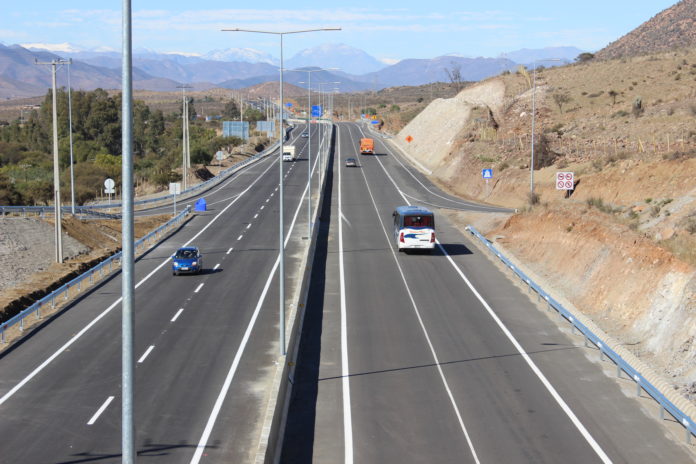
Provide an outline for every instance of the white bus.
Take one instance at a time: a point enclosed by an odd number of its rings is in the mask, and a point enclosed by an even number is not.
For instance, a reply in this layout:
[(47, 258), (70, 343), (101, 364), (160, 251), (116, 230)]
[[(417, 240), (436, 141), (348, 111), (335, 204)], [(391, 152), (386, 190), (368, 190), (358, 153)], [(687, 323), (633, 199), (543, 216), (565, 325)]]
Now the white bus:
[(428, 209), (418, 206), (400, 206), (393, 212), (394, 222), (394, 235), (399, 251), (410, 249), (422, 249), (430, 251), (435, 248), (435, 229), (434, 214)]

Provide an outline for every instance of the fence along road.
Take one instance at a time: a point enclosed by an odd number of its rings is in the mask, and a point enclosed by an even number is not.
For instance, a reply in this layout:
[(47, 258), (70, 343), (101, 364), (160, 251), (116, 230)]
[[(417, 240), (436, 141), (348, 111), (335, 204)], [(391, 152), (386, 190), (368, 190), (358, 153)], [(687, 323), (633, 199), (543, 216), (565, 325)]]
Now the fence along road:
[[(550, 318), (536, 309), (525, 295), (440, 214), (435, 220), (442, 248), (430, 255), (397, 253), (392, 246), (390, 224), (393, 208), (429, 194), (426, 189), (446, 197), (425, 179), (415, 183), (407, 164), (377, 139), (377, 156), (359, 156), (357, 147), (362, 131), (356, 124), (339, 124), (338, 150), (334, 165), (330, 225), (325, 242), (325, 279), (312, 280), (294, 390), (284, 442), (282, 462), (346, 463), (461, 462), (502, 463), (693, 462), (681, 443), (666, 436), (666, 430), (602, 372), (601, 367), (587, 359), (582, 348), (562, 333)], [(361, 166), (357, 169), (343, 167), (345, 157), (356, 157)], [(469, 280), (471, 287), (461, 278), (459, 271)]]
[[(202, 462), (249, 462), (256, 449), (269, 386), (266, 381), (277, 355), (277, 277), (263, 300), (260, 296), (277, 256), (278, 163), (269, 158), (256, 164), (207, 199), (210, 211), (195, 216), (183, 229), (136, 262), (136, 357), (135, 410), (139, 462), (192, 463), (195, 451), (202, 446)], [(107, 282), (25, 340), (0, 356), (0, 435), (0, 463), (81, 462), (120, 463), (120, 281), (118, 277)], [(285, 199), (290, 218), (299, 211), (287, 254), (287, 270), (294, 269), (299, 260), (299, 248), (306, 218), (300, 199), (307, 181), (305, 163), (283, 163), (283, 169), (288, 173)], [(205, 273), (197, 276), (172, 277), (168, 257), (180, 246), (192, 242), (203, 249)], [(207, 440), (201, 440), (234, 359), (240, 350), (244, 332), (251, 326), (251, 335)], [(252, 314), (260, 303), (261, 311), (252, 327)]]

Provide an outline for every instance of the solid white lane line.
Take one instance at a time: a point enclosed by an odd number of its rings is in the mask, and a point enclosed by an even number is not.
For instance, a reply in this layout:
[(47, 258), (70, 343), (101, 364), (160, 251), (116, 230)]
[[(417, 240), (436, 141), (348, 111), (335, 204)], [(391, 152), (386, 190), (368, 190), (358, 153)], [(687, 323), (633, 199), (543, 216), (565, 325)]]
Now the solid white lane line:
[(115, 397), (113, 396), (109, 396), (101, 406), (95, 413), (88, 422), (87, 425), (92, 425), (97, 421), (99, 417), (114, 399)]
[(259, 214), (257, 214), (259, 213), (255, 214), (253, 218), (255, 219), (258, 218)]
[(394, 249), (389, 235), (380, 215), (377, 205), (366, 176), (365, 172), (361, 170), (366, 186), (386, 240), (395, 262), (414, 311), (418, 320), (442, 382), (459, 424), (476, 464), (481, 464), (472, 441), (446, 377), (440, 363), (439, 358), (433, 345), (407, 281)]
[(148, 348), (144, 353), (138, 360), (137, 363), (143, 363), (148, 356), (154, 348), (156, 346), (152, 345), (148, 347)]
[[(343, 253), (343, 221), (339, 219), (339, 265), (340, 283), (341, 345), (342, 400), (343, 406), (344, 448), (344, 464), (353, 464), (353, 448), (352, 419), (350, 395), (348, 352), (347, 317), (345, 287), (345, 277)], [(341, 186), (342, 179), (340, 165), (339, 161), (338, 175), (338, 202), (339, 218), (343, 217), (342, 206), (342, 190)], [(339, 160), (340, 160), (340, 136), (341, 132), (339, 129), (337, 143)]]
[[(511, 332), (477, 290), (447, 252), (437, 239), (436, 244), (462, 279), (486, 310), (531, 369), (554, 399), (602, 461), (604, 463), (611, 463), (612, 461), (567, 404), (530, 357)], [(406, 203), (411, 204), (398, 187), (393, 179), (389, 174), (379, 158), (377, 158), (380, 165)]]
[[(200, 461), (204, 452), (216, 421), (228, 392), (242, 356), (244, 352), (254, 326), (259, 314), (267, 293), (280, 262), (280, 256), (279, 254), (268, 277), (256, 307), (226, 377), (212, 410), (203, 432), (190, 463), (191, 464), (198, 464)], [(284, 244), (285, 248), (292, 235), (300, 210), (304, 204), (303, 200), (307, 194), (308, 189), (308, 185), (306, 185), (297, 207), (287, 235)]]
[(228, 249), (226, 253), (228, 256), (233, 250), (233, 248), (232, 247)]
[(217, 263), (214, 267), (213, 270), (217, 270), (219, 268), (220, 264), (221, 263)]
[[(114, 308), (121, 303), (123, 297), (119, 297), (116, 301), (98, 315), (82, 329), (64, 344), (36, 368), (4, 395), (0, 399), (0, 406), (4, 403), (47, 366), (57, 357), (70, 347), (76, 341), (80, 338), (93, 326), (110, 312)], [(216, 221), (223, 214), (243, 196), (247, 192), (275, 165), (272, 162), (242, 193), (210, 220), (210, 222), (206, 225), (186, 243), (182, 246), (187, 246), (193, 242)], [(168, 256), (165, 260), (135, 285), (136, 289), (144, 283), (172, 259)]]
[(238, 236), (237, 241), (241, 240), (243, 238), (243, 234)]
[(180, 308), (174, 316), (170, 321), (171, 322), (175, 322), (184, 310), (184, 308)]
[(204, 285), (204, 283), (200, 283), (196, 289), (195, 288), (194, 293), (198, 293), (200, 290)]
[(246, 227), (246, 229), (249, 229), (251, 227), (251, 223), (249, 223)]

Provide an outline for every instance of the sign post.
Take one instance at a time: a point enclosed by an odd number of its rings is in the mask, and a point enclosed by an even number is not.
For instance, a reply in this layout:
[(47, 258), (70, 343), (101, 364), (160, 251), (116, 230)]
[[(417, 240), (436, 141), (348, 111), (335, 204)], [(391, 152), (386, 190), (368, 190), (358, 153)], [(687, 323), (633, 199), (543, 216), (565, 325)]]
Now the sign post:
[(489, 180), (493, 178), (493, 169), (491, 168), (485, 168), (487, 169), (482, 169), (482, 178), (485, 180), (486, 184), (487, 195), (489, 195), (488, 188)]
[(112, 178), (107, 178), (104, 182), (105, 189), (105, 193), (108, 194), (108, 203), (110, 206), (111, 202), (111, 194), (115, 194), (115, 182)]
[(556, 172), (556, 190), (562, 190), (566, 191), (566, 197), (568, 197), (569, 191), (574, 190), (574, 172)]
[(178, 183), (170, 183), (169, 186), (169, 190), (170, 194), (172, 194), (174, 199), (173, 203), (174, 207), (174, 215), (176, 215), (176, 196), (181, 193), (181, 183), (176, 182)]

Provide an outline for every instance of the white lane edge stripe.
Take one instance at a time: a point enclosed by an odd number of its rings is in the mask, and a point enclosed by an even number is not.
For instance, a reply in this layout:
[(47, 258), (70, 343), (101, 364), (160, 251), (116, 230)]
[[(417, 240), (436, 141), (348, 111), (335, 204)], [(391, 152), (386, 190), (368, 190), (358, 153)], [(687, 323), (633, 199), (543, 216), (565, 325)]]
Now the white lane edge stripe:
[[(551, 395), (595, 452), (603, 463), (610, 464), (612, 461), (582, 423), (526, 352), (506, 326), (468, 279), (437, 239), (436, 243), (445, 256), (476, 297), (516, 349)], [(379, 159), (377, 158), (380, 165), (406, 203), (410, 205), (410, 203), (402, 193)]]
[(150, 345), (148, 348), (138, 360), (137, 363), (139, 364), (143, 363), (155, 347), (154, 345)]
[[(280, 252), (270, 273), (256, 307), (248, 325), (236, 354), (221, 388), (198, 444), (189, 464), (198, 464), (200, 461), (204, 452), (216, 421), (228, 392), (234, 376), (249, 339), (256, 320), (259, 314), (274, 275), (279, 265), (280, 259)], [(309, 184), (307, 183), (299, 202), (284, 243), (284, 248), (291, 238), (294, 227), (300, 211), (304, 203), (304, 198), (307, 193)], [(316, 160), (312, 170), (316, 169)]]
[[(354, 455), (353, 448), (352, 419), (349, 374), (346, 298), (345, 291), (345, 277), (343, 253), (343, 221), (339, 219), (339, 263), (340, 287), (341, 341), (341, 367), (342, 389), (343, 417), (344, 439), (344, 464), (353, 464)], [(337, 154), (339, 158), (338, 169), (338, 204), (339, 218), (344, 218), (342, 210), (342, 178), (340, 166), (340, 138), (341, 131), (337, 129)]]
[(97, 421), (100, 416), (114, 399), (116, 397), (112, 396), (109, 396), (87, 423), (87, 425), (92, 425)]
[(394, 249), (393, 244), (386, 229), (378, 210), (375, 198), (372, 194), (365, 172), (361, 171), (376, 214), (380, 223), (383, 232), (409, 298), (413, 309), (415, 313), (434, 361), (448, 397), (475, 462), (481, 464), (472, 440), (445, 375), (435, 349), (416, 303)]
[[(120, 297), (76, 334), (50, 356), (42, 363), (25, 377), (16, 385), (4, 395), (0, 399), (0, 405), (3, 404), (28, 382), (40, 372), (75, 342), (100, 320), (122, 301), (122, 297)], [(271, 163), (242, 193), (210, 220), (210, 222), (205, 226), (187, 242), (183, 246), (187, 246), (195, 240), (223, 214), (228, 209), (257, 183), (274, 165)], [(136, 289), (169, 262), (172, 259), (168, 256), (164, 261), (135, 285)]]

